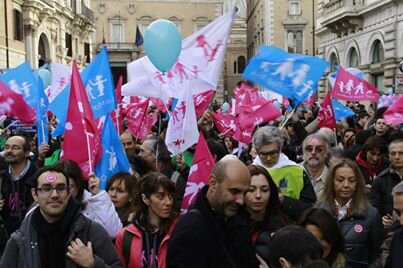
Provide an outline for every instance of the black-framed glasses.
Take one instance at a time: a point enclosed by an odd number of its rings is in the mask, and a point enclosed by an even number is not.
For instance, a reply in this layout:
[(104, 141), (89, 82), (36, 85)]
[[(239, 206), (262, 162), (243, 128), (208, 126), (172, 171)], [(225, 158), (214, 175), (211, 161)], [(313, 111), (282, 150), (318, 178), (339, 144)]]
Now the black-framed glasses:
[(259, 157), (262, 158), (267, 158), (269, 156), (272, 158), (276, 157), (279, 153), (279, 151), (277, 150), (273, 150), (275, 151), (263, 152), (258, 152)]
[(315, 152), (320, 154), (324, 152), (325, 148), (321, 146), (313, 147), (315, 146), (306, 146), (305, 149), (306, 152), (311, 153), (314, 151), (315, 151)]
[(45, 184), (40, 187), (37, 187), (36, 190), (44, 195), (46, 195), (48, 196), (52, 194), (55, 189), (58, 195), (64, 195), (68, 193), (68, 191), (69, 187), (65, 184), (58, 184), (55, 186), (53, 186), (49, 184)]

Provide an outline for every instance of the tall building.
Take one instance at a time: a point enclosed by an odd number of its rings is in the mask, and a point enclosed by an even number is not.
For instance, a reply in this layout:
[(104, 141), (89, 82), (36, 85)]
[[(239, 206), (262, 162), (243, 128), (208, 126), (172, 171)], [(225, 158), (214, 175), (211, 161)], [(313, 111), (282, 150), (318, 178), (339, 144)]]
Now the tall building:
[[(237, 0), (233, 1), (211, 0), (180, 0), (176, 1), (160, 0), (139, 0), (135, 1), (131, 0), (92, 0), (90, 5), (94, 8), (96, 31), (93, 35), (93, 46), (94, 52), (99, 52), (102, 46), (107, 46), (108, 51), (110, 58), (111, 66), (115, 81), (123, 74), (125, 83), (127, 77), (126, 68), (127, 64), (145, 55), (144, 47), (135, 45), (137, 26), (143, 35), (147, 27), (154, 21), (158, 19), (167, 19), (174, 23), (182, 34), (182, 38), (185, 38), (206, 25), (230, 9), (235, 5), (241, 5), (242, 1)], [(240, 56), (246, 56), (245, 50), (246, 46), (241, 44), (243, 36), (241, 35), (246, 35), (244, 23), (243, 25), (239, 16), (235, 25), (239, 25), (234, 29), (227, 48), (228, 53), (225, 60), (225, 70), (228, 70), (228, 74), (224, 72), (223, 78), (221, 79), (219, 88), (215, 97), (222, 101), (229, 94), (228, 87), (232, 90), (232, 86), (240, 79), (240, 73), (233, 73), (233, 66)], [(244, 8), (239, 10), (245, 10), (245, 4), (243, 4)]]
[(317, 41), (313, 34), (315, 27), (316, 7), (315, 2), (318, 0), (247, 0), (247, 46), (249, 58), (256, 55), (261, 45), (272, 45), (283, 49), (292, 53), (297, 53), (315, 55), (316, 53), (315, 49)]
[[(367, 80), (378, 88), (379, 92), (382, 93), (390, 89), (393, 89), (403, 94), (403, 78), (401, 73), (398, 68), (399, 64), (403, 57), (403, 1), (384, 0), (319, 0), (318, 7), (318, 16), (316, 33), (320, 40), (319, 49), (319, 55), (331, 63), (329, 72), (335, 71), (335, 66), (339, 65), (345, 67), (355, 67), (364, 71)], [(329, 84), (323, 81), (321, 89), (322, 96), (324, 91), (329, 88)]]
[(95, 30), (93, 13), (89, 7), (89, 0), (31, 0), (27, 1), (17, 0), (2, 0), (0, 4), (0, 17), (2, 21), (0, 24), (0, 68), (11, 68), (21, 64), (25, 59), (29, 62), (32, 68), (36, 68), (48, 62), (55, 61), (66, 64), (70, 63), (72, 59), (76, 59), (79, 65), (84, 65), (91, 61), (91, 37), (89, 34)]

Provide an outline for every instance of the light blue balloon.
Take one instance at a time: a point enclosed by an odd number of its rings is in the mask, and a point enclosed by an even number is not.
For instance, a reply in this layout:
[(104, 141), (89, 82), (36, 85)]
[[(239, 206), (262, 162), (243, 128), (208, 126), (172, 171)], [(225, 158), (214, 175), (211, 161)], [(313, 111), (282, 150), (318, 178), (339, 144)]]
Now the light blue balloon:
[(51, 74), (49, 70), (45, 69), (39, 69), (37, 73), (40, 78), (41, 78), (44, 88), (46, 88), (50, 85), (51, 81)]
[(144, 45), (145, 51), (148, 57), (155, 67), (162, 72), (165, 72), (172, 68), (176, 61), (180, 53), (182, 44), (182, 38), (177, 26), (173, 23), (167, 20), (163, 19), (159, 19), (150, 24), (147, 28), (145, 32), (144, 39)]
[(227, 112), (230, 107), (230, 106), (228, 102), (224, 102), (221, 107), (222, 112)]

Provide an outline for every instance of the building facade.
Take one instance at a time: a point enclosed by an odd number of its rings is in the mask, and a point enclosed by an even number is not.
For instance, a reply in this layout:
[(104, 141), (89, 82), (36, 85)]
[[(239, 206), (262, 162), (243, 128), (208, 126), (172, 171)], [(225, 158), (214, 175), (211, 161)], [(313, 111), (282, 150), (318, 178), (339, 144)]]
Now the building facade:
[[(403, 1), (397, 0), (319, 0), (318, 7), (318, 17), (316, 29), (317, 36), (320, 40), (319, 49), (319, 55), (331, 63), (328, 72), (334, 72), (337, 65), (344, 67), (355, 67), (360, 69), (366, 74), (366, 80), (376, 86), (381, 94), (393, 90), (399, 93), (403, 93), (403, 78), (402, 74), (399, 70), (399, 64), (403, 57)], [(322, 96), (329, 87), (328, 83), (323, 80), (320, 88), (320, 92)]]
[(89, 0), (31, 0), (27, 1), (19, 0), (2, 0), (0, 4), (0, 14), (3, 21), (0, 25), (0, 68), (11, 68), (21, 64), (25, 59), (29, 62), (32, 68), (36, 68), (46, 63), (55, 61), (66, 64), (70, 63), (72, 59), (76, 59), (78, 64), (84, 66), (91, 60), (91, 37), (90, 33), (95, 30), (93, 13), (90, 9)]
[[(143, 35), (147, 27), (154, 21), (158, 19), (165, 19), (169, 20), (178, 26), (183, 38), (185, 38), (206, 25), (236, 5), (241, 5), (243, 1), (201, 0), (181, 0), (175, 1), (165, 0), (140, 0), (136, 1), (122, 0), (92, 0), (91, 3), (95, 16), (96, 31), (93, 35), (93, 48), (94, 52), (99, 52), (101, 47), (105, 45), (107, 46), (115, 82), (121, 74), (124, 78), (124, 82), (126, 82), (127, 73), (126, 68), (127, 64), (145, 55), (143, 46), (137, 47), (135, 43), (137, 25)], [(246, 44), (241, 45), (242, 35), (246, 35), (246, 28), (242, 22), (242, 18), (238, 16), (234, 25), (238, 25), (233, 30), (233, 34), (229, 42), (227, 50), (227, 55), (225, 59), (224, 69), (229, 71), (228, 74), (224, 73), (220, 81), (218, 90), (215, 97), (222, 100), (230, 95), (229, 90), (240, 79), (241, 73), (235, 73), (234, 75), (232, 66), (239, 56), (246, 56)], [(246, 10), (246, 5), (244, 4), (243, 10)], [(227, 67), (231, 64), (231, 68)]]
[(316, 46), (317, 41), (313, 33), (315, 28), (316, 8), (316, 0), (247, 0), (247, 46), (249, 58), (256, 55), (261, 45), (272, 45), (293, 53), (316, 55)]

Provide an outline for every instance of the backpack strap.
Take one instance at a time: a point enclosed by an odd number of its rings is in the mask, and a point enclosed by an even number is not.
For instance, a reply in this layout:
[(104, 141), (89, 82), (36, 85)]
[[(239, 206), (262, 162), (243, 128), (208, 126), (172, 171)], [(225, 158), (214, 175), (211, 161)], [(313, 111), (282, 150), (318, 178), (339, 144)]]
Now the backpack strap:
[(130, 232), (126, 230), (125, 230), (123, 234), (123, 246), (122, 251), (123, 257), (124, 257), (126, 261), (126, 265), (128, 265), (130, 261), (130, 258), (131, 246), (134, 235)]

